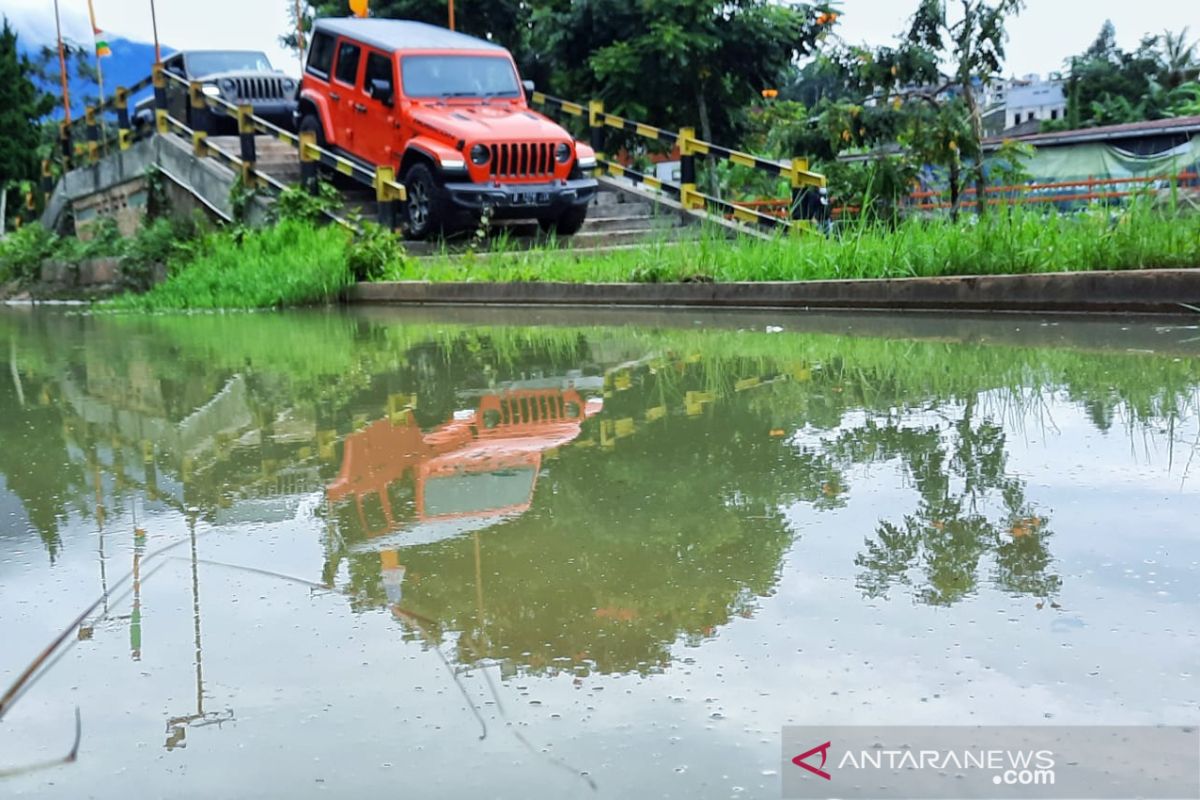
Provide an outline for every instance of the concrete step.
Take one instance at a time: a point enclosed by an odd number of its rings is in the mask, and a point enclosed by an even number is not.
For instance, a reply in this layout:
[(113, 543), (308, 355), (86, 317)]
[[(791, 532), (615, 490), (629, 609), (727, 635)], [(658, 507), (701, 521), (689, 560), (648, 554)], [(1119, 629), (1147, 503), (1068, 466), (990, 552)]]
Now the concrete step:
[[(549, 237), (521, 226), (497, 227), (493, 229), (489, 240), (494, 240), (501, 230), (506, 230), (509, 234), (504, 246), (504, 251), (523, 250), (547, 246), (553, 241), (557, 249), (580, 251), (608, 250), (625, 247), (630, 248), (653, 242), (674, 242), (692, 238), (696, 229), (687, 227), (647, 228), (641, 226), (621, 229), (597, 230), (585, 229), (570, 237)], [(469, 250), (472, 241), (470, 236), (459, 236), (447, 241), (437, 241), (405, 242), (407, 253), (417, 257), (437, 257), (445, 254), (454, 255)], [(489, 242), (478, 248), (478, 254), (488, 253)]]
[(632, 230), (642, 230), (646, 231), (671, 229), (682, 226), (683, 222), (678, 216), (643, 216), (621, 217), (608, 217), (594, 218), (589, 215), (588, 219), (581, 231)]
[(655, 208), (648, 202), (624, 202), (615, 204), (593, 204), (589, 209), (588, 219), (624, 219), (636, 217), (648, 217), (654, 214)]

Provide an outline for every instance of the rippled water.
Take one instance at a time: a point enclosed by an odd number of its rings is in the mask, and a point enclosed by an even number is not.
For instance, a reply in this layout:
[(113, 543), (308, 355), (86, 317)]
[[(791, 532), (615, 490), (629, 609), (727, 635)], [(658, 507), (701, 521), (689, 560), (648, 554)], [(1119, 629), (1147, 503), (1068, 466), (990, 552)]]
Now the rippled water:
[[(1188, 723), (1200, 702), (1200, 495), (1197, 471), (1200, 330), (1180, 324), (861, 316), (410, 312), (214, 315), (130, 319), (8, 309), (0, 318), (0, 683), (2, 690), (90, 603), (105, 598), (67, 638), (65, 649), (0, 721), (0, 795), (221, 797), (400, 796), (441, 797), (778, 797), (782, 724)], [(72, 747), (76, 707), (82, 722), (78, 761), (30, 772), (19, 768), (59, 758)]]

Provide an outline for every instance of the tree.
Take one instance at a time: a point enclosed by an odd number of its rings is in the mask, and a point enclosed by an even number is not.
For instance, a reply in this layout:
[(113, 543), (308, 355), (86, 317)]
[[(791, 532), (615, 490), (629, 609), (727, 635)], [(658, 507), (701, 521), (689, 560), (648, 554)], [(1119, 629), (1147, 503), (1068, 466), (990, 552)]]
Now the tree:
[[(823, 4), (780, 5), (768, 0), (668, 0), (652, 3), (630, 0), (480, 0), (458, 11), (455, 27), (462, 32), (502, 44), (512, 51), (524, 77), (572, 99), (604, 98), (612, 111), (665, 127), (698, 126), (706, 140), (729, 140), (742, 110), (766, 88), (772, 88), (798, 56), (812, 52), (816, 41), (834, 24), (837, 15)], [(445, 26), (446, 5), (415, 0), (374, 0), (371, 13), (376, 17), (413, 19)], [(344, 0), (320, 0), (313, 5), (316, 16), (343, 13)], [(294, 32), (282, 38), (294, 47)]]
[(1189, 28), (1185, 27), (1177, 33), (1167, 31), (1162, 35), (1161, 62), (1162, 83), (1167, 90), (1172, 90), (1190, 81), (1195, 81), (1200, 75), (1200, 62), (1197, 58), (1196, 51), (1200, 43), (1195, 41), (1187, 43)]
[(32, 70), (29, 60), (18, 52), (16, 35), (5, 17), (0, 35), (0, 130), (4, 131), (4, 136), (0, 138), (0, 190), (7, 190), (14, 182), (35, 180), (40, 173), (37, 153), (41, 135), (38, 121), (52, 109), (53, 99), (37, 89), (28, 76)]
[[(952, 20), (948, 13), (947, 0), (923, 0), (911, 22), (908, 39), (946, 57), (954, 64), (953, 79), (969, 114), (971, 136), (970, 149), (980, 151), (983, 135), (981, 110), (975, 96), (977, 88), (998, 78), (1005, 53), (1004, 47), (1007, 36), (1004, 26), (1007, 18), (1020, 12), (1025, 0), (997, 0), (993, 4), (980, 0), (960, 0), (961, 18)], [(983, 216), (986, 210), (985, 177), (982, 159), (977, 157), (972, 168), (975, 181), (978, 213)]]
[(1093, 44), (1082, 53), (1068, 60), (1069, 74), (1067, 87), (1068, 107), (1065, 122), (1047, 128), (1068, 127), (1072, 128), (1132, 122), (1147, 119), (1158, 119), (1175, 114), (1181, 97), (1186, 98), (1189, 86), (1200, 74), (1200, 65), (1196, 57), (1197, 42), (1188, 43), (1188, 30), (1145, 36), (1134, 51), (1128, 53), (1117, 46), (1112, 22), (1106, 22)]

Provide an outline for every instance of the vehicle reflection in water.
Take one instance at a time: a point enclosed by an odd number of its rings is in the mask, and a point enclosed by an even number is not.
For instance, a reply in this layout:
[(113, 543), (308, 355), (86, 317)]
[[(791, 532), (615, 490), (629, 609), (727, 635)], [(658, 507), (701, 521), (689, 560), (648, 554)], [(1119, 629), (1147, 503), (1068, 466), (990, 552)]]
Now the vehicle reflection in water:
[[(350, 319), (277, 316), (141, 320), (46, 315), (0, 322), (12, 342), (8, 382), (0, 381), (0, 435), (20, 446), (0, 448), (0, 498), (31, 533), (4, 534), (42, 555), (47, 585), (83, 559), (89, 583), (69, 590), (81, 608), (132, 568), (131, 592), (78, 632), (85, 654), (119, 638), (122, 666), (147, 672), (162, 664), (167, 638), (188, 658), (172, 662), (151, 732), (178, 759), (189, 738), (215, 748), (195, 728), (238, 730), (247, 698), (230, 663), (243, 611), (213, 618), (212, 605), (230, 602), (204, 553), (210, 540), (246, 558), (262, 580), (304, 582), (355, 620), (377, 619), (397, 643), (415, 641), (444, 653), (456, 671), (495, 666), (503, 677), (564, 678), (569, 685), (630, 675), (655, 679), (774, 610), (771, 629), (758, 634), (768, 662), (785, 674), (808, 642), (787, 627), (800, 618), (841, 619), (869, 606), (899, 625), (933, 612), (950, 619), (1002, 597), (1028, 612), (1006, 612), (1027, 626), (1051, 615), (1073, 625), (1061, 605), (1101, 594), (1077, 544), (1066, 567), (1058, 550), (1081, 511), (1057, 496), (1045, 451), (1028, 458), (1030, 435), (1067, 448), (1128, 431), (1167, 446), (1194, 427), (1200, 361), (1167, 355), (740, 331), (369, 324)], [(175, 605), (151, 599), (165, 580), (144, 580), (151, 555), (166, 541), (180, 541)], [(870, 658), (876, 631), (860, 621), (841, 645)], [(1064, 433), (1040, 421), (1047, 408), (1074, 422)], [(1117, 475), (1127, 464), (1111, 454), (1096, 469)], [(1017, 644), (1004, 630), (991, 629), (996, 640)], [(1085, 481), (1083, 497), (1104, 501)], [(18, 579), (0, 559), (0, 578)], [(4, 659), (5, 675), (24, 667)], [(29, 638), (21, 653), (45, 645)]]

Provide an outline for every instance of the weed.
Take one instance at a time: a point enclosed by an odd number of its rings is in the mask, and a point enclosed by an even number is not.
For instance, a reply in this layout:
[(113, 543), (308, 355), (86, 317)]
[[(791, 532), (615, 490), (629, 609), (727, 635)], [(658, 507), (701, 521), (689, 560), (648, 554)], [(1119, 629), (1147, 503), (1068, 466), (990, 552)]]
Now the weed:
[(297, 184), (284, 189), (277, 197), (272, 208), (272, 220), (297, 220), (315, 223), (324, 221), (326, 216), (338, 208), (342, 201), (339, 191), (330, 183), (325, 181), (318, 181), (315, 192), (308, 191), (303, 185)]

